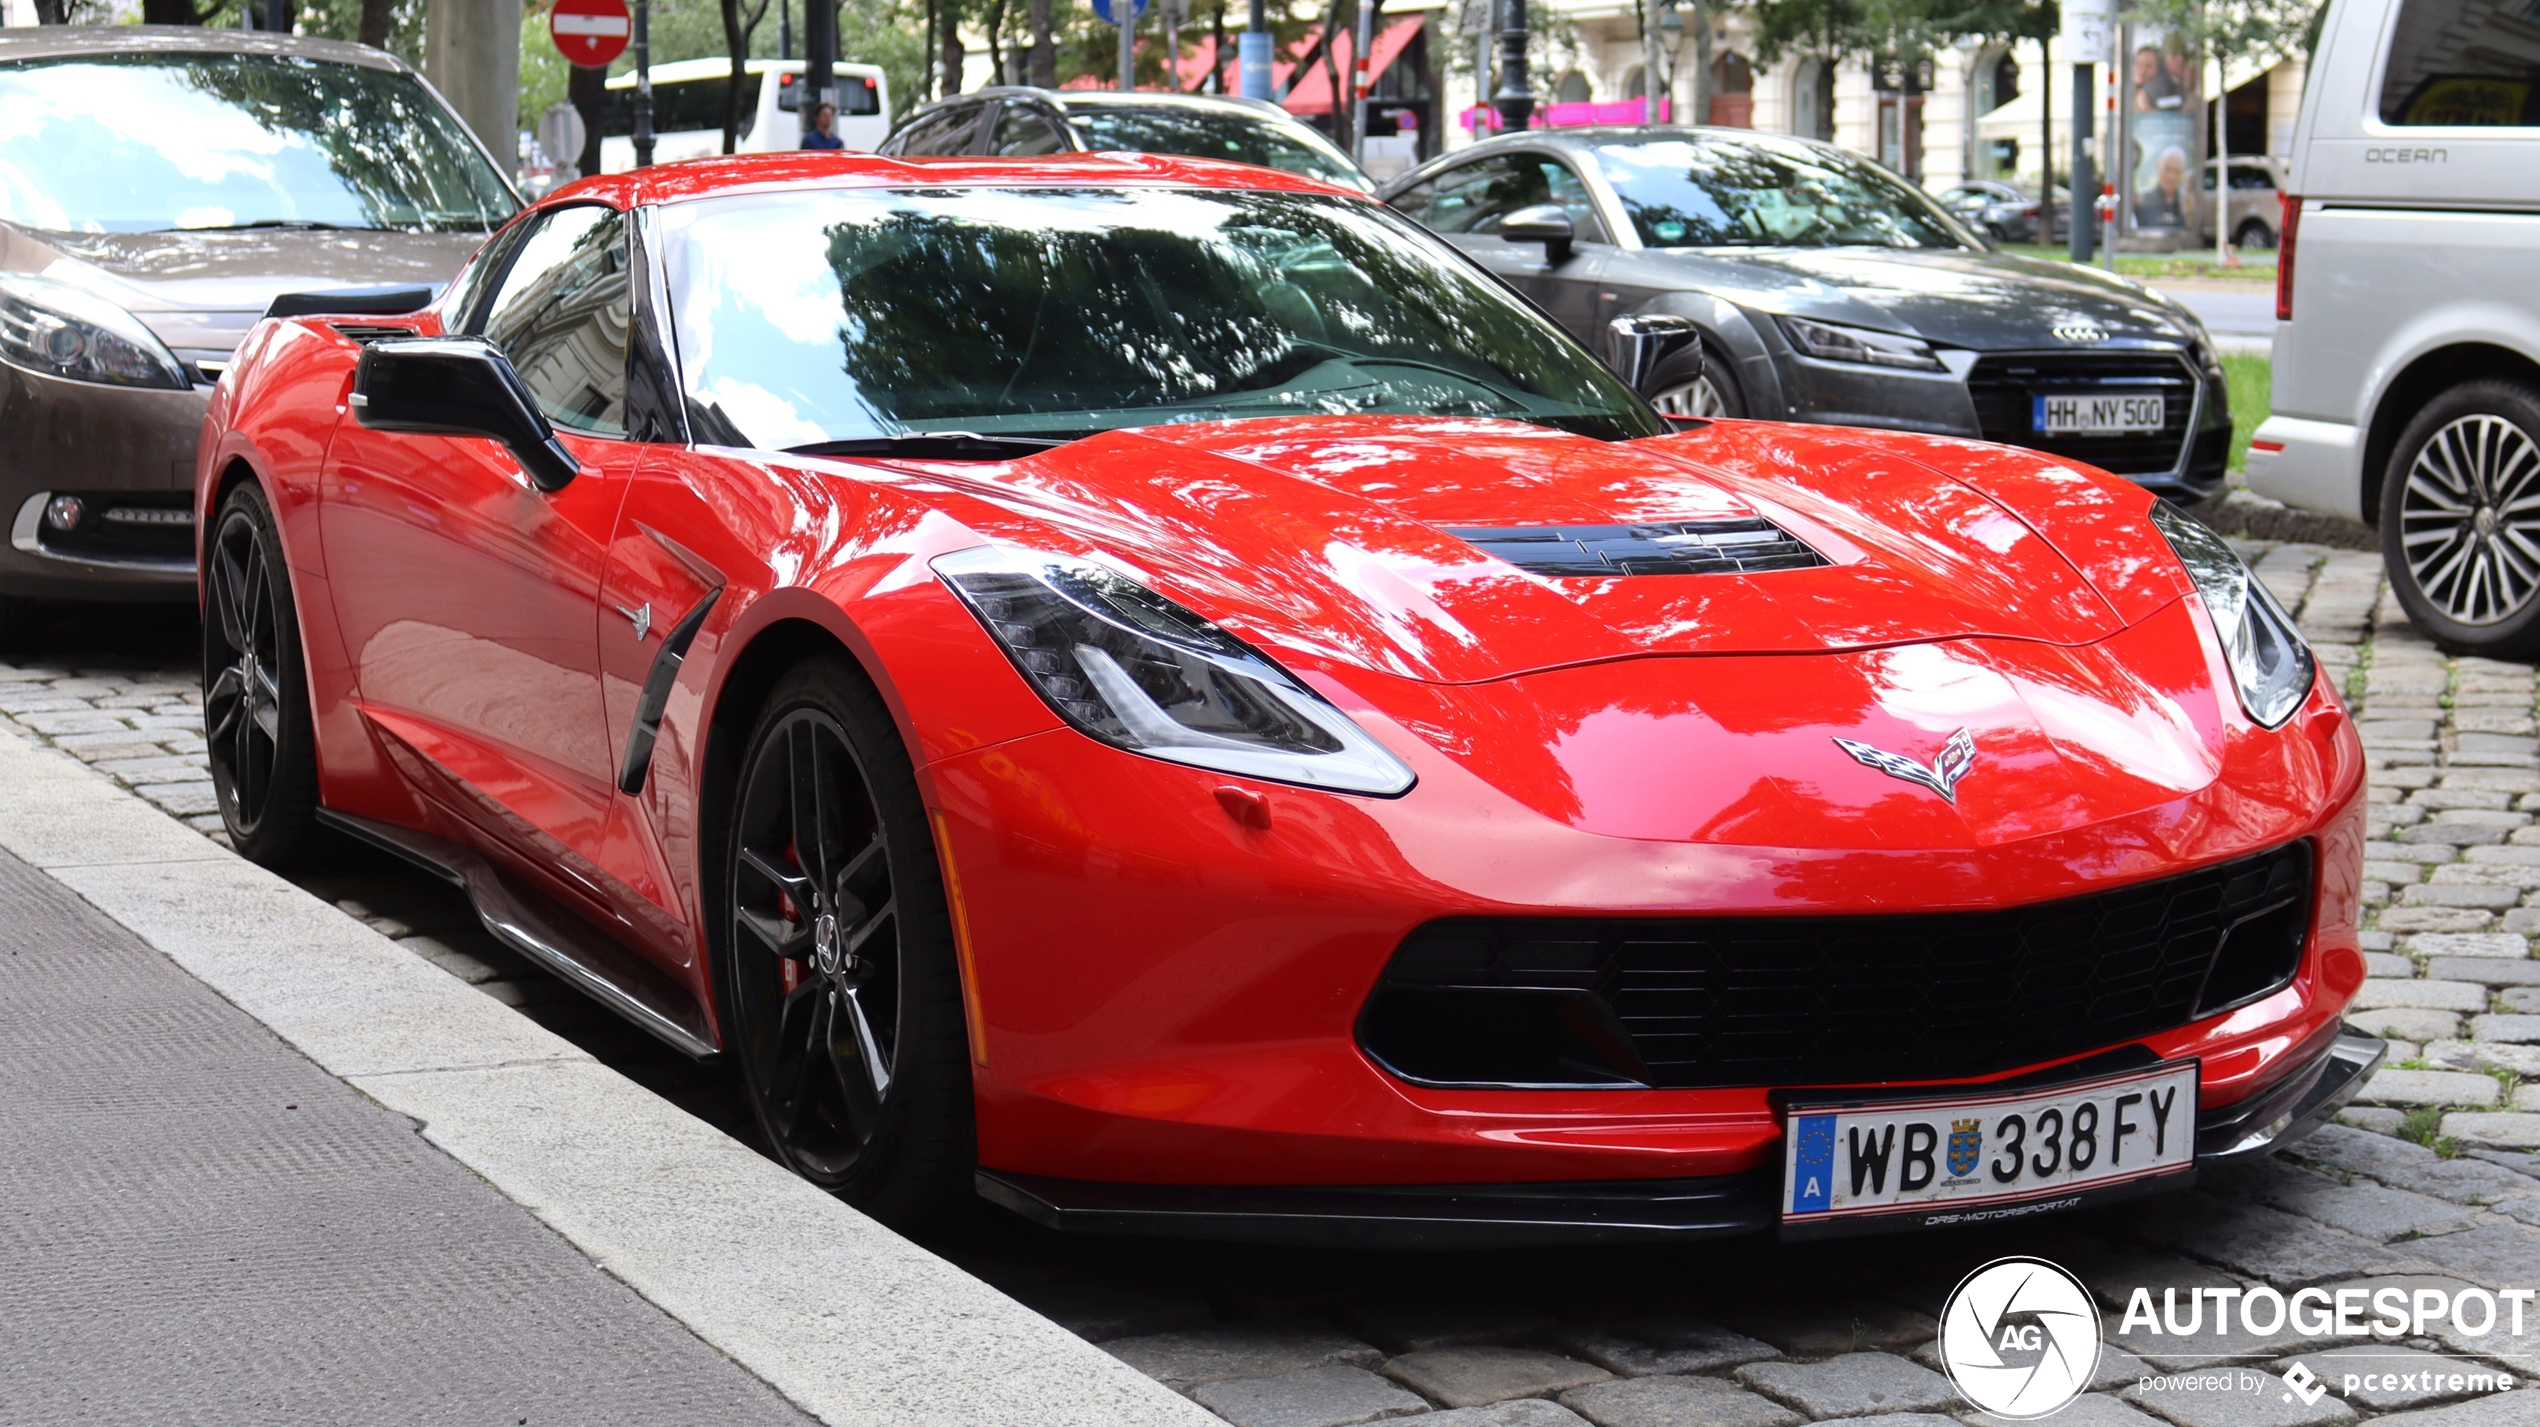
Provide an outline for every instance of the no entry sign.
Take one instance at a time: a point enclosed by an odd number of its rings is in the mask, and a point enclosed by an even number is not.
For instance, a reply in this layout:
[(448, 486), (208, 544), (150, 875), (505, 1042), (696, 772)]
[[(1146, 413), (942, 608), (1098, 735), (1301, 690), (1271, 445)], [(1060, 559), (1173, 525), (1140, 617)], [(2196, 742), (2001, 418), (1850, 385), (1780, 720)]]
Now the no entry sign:
[(629, 12), (623, 0), (557, 0), (550, 18), (550, 34), (559, 52), (574, 66), (601, 67), (613, 62), (626, 48), (631, 31)]

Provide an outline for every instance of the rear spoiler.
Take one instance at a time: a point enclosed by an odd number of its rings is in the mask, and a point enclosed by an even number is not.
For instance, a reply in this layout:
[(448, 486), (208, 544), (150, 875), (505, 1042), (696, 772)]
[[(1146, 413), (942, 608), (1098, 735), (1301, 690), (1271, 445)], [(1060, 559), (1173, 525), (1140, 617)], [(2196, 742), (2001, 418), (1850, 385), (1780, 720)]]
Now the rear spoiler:
[(411, 313), (429, 305), (437, 294), (434, 288), (421, 285), (395, 285), (284, 293), (274, 298), (264, 315), (270, 319), (315, 315), (387, 315)]

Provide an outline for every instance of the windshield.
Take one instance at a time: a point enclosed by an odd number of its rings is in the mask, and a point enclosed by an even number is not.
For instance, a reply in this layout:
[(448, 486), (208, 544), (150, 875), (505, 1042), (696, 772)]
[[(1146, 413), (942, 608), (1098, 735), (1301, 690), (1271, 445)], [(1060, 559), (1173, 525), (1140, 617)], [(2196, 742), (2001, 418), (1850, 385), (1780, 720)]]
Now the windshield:
[(1108, 428), (1304, 414), (1381, 413), (1515, 418), (1611, 440), (1656, 434), (1665, 428), (1645, 404), (1548, 322), (1434, 240), (1374, 204), (1331, 196), (1163, 188), (1116, 190), (965, 188), (730, 196), (663, 209), (666, 266), (692, 422), (701, 441), (779, 449), (931, 431), (1069, 438)]
[(1091, 150), (1152, 153), (1224, 160), (1277, 169), (1364, 192), (1373, 191), (1369, 180), (1347, 157), (1314, 132), (1266, 114), (1179, 106), (1146, 108), (1089, 104), (1069, 106), (1068, 116)]
[(1656, 248), (1743, 247), (1815, 248), (1858, 246), (1909, 249), (1955, 249), (1976, 246), (1934, 201), (1866, 161), (1797, 142), (1689, 137), (1595, 146), (1594, 156), (1646, 246)]
[(502, 224), (519, 206), (507, 186), (451, 116), (414, 77), (403, 73), (287, 56), (153, 53), (0, 65), (0, 219), (54, 231), (115, 232), (294, 226), (484, 232)]

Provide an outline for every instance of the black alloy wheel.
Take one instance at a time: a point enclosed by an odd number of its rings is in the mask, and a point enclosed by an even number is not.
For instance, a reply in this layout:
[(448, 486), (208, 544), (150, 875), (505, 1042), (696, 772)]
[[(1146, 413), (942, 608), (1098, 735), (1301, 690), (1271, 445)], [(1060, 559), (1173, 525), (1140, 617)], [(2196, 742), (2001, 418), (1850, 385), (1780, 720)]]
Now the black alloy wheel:
[(726, 1043), (738, 1059), (762, 1128), (783, 1161), (801, 1176), (894, 1224), (918, 1223), (963, 1200), (972, 1147), (968, 1053), (949, 916), (925, 811), (897, 732), (868, 681), (835, 660), (808, 664), (780, 683), (749, 744), (736, 787), (725, 878), (723, 984)]
[(268, 867), (289, 865), (314, 838), (317, 779), (313, 732), (292, 591), (270, 508), (254, 483), (241, 483), (224, 501), (205, 549), (203, 638), (204, 718), (209, 762), (225, 830), (239, 853)]
[(2452, 651), (2512, 659), (2540, 652), (2540, 393), (2507, 381), (2476, 381), (2450, 389), (2435, 398), (2409, 423), (2394, 446), (2382, 493), (2381, 538), (2394, 592), (2411, 619), (2438, 644)]

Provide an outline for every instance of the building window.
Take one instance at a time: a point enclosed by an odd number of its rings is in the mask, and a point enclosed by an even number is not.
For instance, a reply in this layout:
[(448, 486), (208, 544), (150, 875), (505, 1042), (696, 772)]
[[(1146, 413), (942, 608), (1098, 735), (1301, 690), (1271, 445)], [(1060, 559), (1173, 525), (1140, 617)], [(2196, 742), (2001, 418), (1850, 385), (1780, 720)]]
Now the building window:
[(1553, 102), (1567, 104), (1589, 102), (1593, 96), (1589, 81), (1583, 72), (1574, 69), (1564, 73), (1558, 81)]

